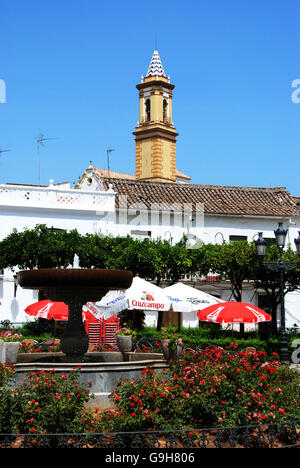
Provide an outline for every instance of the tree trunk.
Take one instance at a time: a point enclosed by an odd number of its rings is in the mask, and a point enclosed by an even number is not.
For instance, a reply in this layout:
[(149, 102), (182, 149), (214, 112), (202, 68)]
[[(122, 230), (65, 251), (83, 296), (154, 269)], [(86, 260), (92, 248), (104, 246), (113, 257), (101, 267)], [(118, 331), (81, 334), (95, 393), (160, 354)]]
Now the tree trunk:
[(162, 326), (163, 312), (164, 311), (158, 311), (157, 327), (157, 330), (158, 332), (161, 331)]

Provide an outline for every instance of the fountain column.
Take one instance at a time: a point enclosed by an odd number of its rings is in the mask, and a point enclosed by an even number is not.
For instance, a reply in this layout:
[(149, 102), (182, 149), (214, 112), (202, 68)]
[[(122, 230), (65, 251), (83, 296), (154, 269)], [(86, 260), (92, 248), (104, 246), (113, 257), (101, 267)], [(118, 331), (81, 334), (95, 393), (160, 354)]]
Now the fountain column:
[(88, 350), (89, 343), (89, 339), (87, 334), (85, 330), (82, 318), (82, 309), (84, 305), (80, 300), (75, 297), (72, 299), (65, 301), (69, 308), (69, 318), (66, 327), (65, 331), (61, 339), (61, 348), (63, 352), (67, 355), (67, 360), (71, 362), (75, 362), (79, 355), (81, 356), (85, 354)]
[(131, 272), (116, 270), (80, 269), (74, 269), (47, 269), (22, 271), (18, 273), (18, 284), (25, 289), (31, 289), (42, 290), (47, 298), (52, 301), (63, 302), (69, 306), (69, 316), (64, 335), (61, 342), (62, 350), (66, 357), (66, 362), (84, 362), (84, 356), (88, 350), (89, 340), (84, 328), (82, 317), (82, 306), (88, 302), (98, 302), (110, 290), (117, 289), (115, 290), (127, 289), (131, 286), (133, 277)]
[[(77, 283), (77, 287), (66, 285), (59, 287), (43, 287), (43, 291), (46, 297), (53, 301), (63, 302), (68, 306), (69, 312), (68, 320), (65, 325), (65, 329), (61, 341), (61, 350), (66, 355), (65, 362), (83, 362), (85, 353), (87, 353), (89, 345), (89, 339), (84, 326), (82, 315), (83, 306), (92, 299), (94, 301), (101, 300), (96, 298), (102, 298), (109, 290), (98, 285), (96, 292), (94, 287), (87, 285), (84, 287)], [(77, 272), (83, 272), (86, 270), (76, 270), (65, 270), (73, 272), (73, 276)]]

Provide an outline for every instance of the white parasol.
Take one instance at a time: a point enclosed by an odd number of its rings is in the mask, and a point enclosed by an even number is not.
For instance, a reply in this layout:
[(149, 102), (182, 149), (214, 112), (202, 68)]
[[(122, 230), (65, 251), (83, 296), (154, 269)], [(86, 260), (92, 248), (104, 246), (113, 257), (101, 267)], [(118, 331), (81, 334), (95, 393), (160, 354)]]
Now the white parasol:
[(171, 300), (166, 295), (163, 289), (139, 277), (134, 277), (131, 287), (124, 291), (110, 291), (104, 296), (100, 302), (95, 303), (89, 303), (84, 306), (83, 310), (87, 309), (94, 314), (97, 319), (103, 317), (106, 319), (126, 309), (133, 310), (156, 311), (168, 311), (171, 307)]
[(177, 283), (163, 290), (166, 295), (171, 302), (174, 312), (183, 312), (185, 313), (198, 311), (215, 304), (223, 303), (224, 301), (197, 289), (186, 285), (180, 282)]

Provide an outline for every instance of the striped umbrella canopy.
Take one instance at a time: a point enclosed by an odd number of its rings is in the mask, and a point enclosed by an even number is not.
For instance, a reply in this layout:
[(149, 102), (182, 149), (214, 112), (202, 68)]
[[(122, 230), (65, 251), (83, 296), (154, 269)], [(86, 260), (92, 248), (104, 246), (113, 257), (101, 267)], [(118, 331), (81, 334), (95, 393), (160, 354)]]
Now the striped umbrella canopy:
[(215, 323), (259, 323), (271, 321), (271, 316), (264, 311), (251, 304), (244, 303), (240, 302), (225, 302), (221, 304), (215, 304), (197, 312), (197, 317), (202, 321), (210, 322)]
[[(56, 321), (68, 321), (69, 315), (68, 311), (68, 307), (65, 303), (61, 302), (53, 302), (49, 300), (43, 300), (30, 305), (26, 307), (25, 311), (28, 315), (33, 316), (37, 318), (41, 318), (50, 320), (53, 319)], [(88, 310), (83, 310), (82, 313), (83, 321), (95, 322), (95, 316)]]

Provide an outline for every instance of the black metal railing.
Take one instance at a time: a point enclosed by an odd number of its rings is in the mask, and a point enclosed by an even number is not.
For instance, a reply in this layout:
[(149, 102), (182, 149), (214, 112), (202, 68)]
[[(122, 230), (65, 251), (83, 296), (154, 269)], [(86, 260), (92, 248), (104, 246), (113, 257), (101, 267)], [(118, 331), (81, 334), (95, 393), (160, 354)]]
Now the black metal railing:
[(169, 449), (167, 450), (181, 449), (190, 450), (200, 448), (300, 448), (300, 421), (279, 424), (252, 426), (216, 428), (187, 429), (183, 430), (136, 432), (69, 434), (0, 434), (0, 448), (97, 448), (113, 450)]

